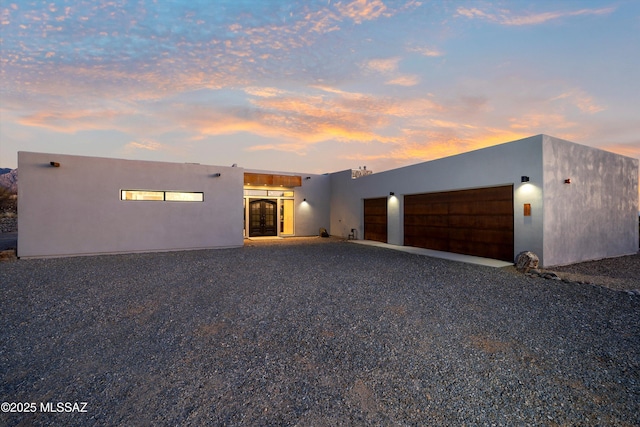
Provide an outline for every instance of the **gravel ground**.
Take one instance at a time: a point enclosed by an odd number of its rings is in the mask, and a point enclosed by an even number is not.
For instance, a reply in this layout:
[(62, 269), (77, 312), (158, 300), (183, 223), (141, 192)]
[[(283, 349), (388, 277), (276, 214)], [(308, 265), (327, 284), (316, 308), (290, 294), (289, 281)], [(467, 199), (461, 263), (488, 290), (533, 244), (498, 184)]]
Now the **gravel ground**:
[(640, 253), (633, 255), (599, 260), (574, 264), (566, 266), (552, 268), (560, 277), (575, 281), (581, 281), (603, 286), (618, 290), (640, 290)]
[[(640, 426), (640, 297), (602, 287), (516, 275), (511, 271), (458, 263), (320, 238), (247, 243), (246, 247), (234, 249), (20, 261), (0, 264), (0, 353), (0, 401), (35, 403), (36, 413), (0, 413), (0, 425), (314, 425), (603, 425)], [(86, 402), (85, 413), (43, 412), (49, 402), (56, 409), (58, 402)]]

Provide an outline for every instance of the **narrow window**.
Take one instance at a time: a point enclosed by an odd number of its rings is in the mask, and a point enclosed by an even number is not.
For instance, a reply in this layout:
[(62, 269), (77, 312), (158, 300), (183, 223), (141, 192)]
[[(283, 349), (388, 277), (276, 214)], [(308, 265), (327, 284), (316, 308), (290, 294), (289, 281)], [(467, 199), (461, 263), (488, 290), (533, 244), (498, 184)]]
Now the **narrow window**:
[(162, 201), (185, 202), (204, 202), (204, 192), (188, 192), (166, 191), (133, 190), (121, 190), (121, 200), (126, 201)]

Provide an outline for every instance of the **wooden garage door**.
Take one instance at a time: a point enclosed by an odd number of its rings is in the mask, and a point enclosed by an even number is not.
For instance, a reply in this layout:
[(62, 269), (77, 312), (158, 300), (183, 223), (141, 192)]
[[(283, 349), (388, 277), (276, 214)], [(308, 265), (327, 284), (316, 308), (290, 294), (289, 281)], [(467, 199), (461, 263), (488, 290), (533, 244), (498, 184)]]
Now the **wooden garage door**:
[(364, 199), (364, 239), (378, 241), (386, 243), (387, 241), (387, 197), (382, 198), (370, 199)]
[(513, 261), (514, 252), (513, 185), (499, 187), (410, 195), (404, 197), (404, 245), (478, 256), (509, 261)]

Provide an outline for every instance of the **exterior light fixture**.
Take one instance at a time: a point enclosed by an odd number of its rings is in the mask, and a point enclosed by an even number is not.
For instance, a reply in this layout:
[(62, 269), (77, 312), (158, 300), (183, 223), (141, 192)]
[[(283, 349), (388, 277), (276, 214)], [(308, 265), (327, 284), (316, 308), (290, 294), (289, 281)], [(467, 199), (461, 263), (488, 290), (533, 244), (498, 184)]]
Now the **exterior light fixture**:
[(394, 192), (390, 192), (389, 194), (390, 196), (394, 196), (396, 194)]
[(529, 180), (531, 179), (527, 176), (521, 176), (521, 182), (523, 183), (531, 181)]
[(220, 177), (221, 175), (221, 173), (215, 173), (210, 176), (214, 177)]
[(304, 197), (303, 202), (306, 202), (308, 200), (305, 198)]
[(564, 180), (564, 183), (567, 184), (571, 184), (571, 180), (572, 179), (568, 178)]
[(312, 177), (309, 176), (305, 177), (305, 180), (310, 180), (311, 178)]
[(60, 167), (60, 163), (51, 161), (50, 164), (53, 167)]

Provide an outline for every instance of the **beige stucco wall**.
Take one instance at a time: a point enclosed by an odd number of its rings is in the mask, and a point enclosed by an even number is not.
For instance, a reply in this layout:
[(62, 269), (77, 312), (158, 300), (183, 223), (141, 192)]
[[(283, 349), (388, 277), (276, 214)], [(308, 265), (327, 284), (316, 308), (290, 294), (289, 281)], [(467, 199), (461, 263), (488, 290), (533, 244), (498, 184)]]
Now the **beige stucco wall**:
[[(160, 162), (138, 161), (54, 154), (22, 152), (17, 154), (20, 177), (18, 204), (19, 214), (18, 257), (37, 257), (176, 250), (241, 246), (243, 242), (242, 196), (243, 169), (237, 168)], [(204, 202), (178, 202), (122, 201), (119, 194), (121, 189), (144, 190), (170, 190), (192, 192), (204, 192)], [(60, 163), (60, 167), (50, 167), (51, 160)]]

